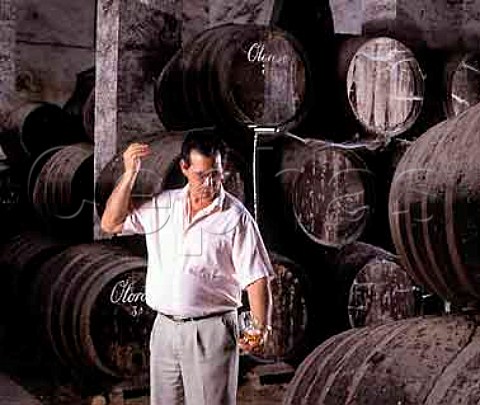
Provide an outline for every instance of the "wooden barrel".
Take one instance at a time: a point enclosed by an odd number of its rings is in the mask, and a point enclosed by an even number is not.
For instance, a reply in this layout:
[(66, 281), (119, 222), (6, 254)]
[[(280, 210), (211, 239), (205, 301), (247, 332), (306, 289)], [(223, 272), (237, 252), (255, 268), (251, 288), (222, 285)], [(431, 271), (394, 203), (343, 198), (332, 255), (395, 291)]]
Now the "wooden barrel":
[[(166, 132), (139, 141), (149, 143), (151, 150), (151, 154), (142, 160), (142, 167), (132, 191), (132, 198), (135, 204), (140, 204), (165, 189), (182, 187), (186, 183), (179, 166), (181, 146), (184, 138), (184, 133), (178, 132)], [(245, 201), (244, 179), (246, 178), (247, 168), (242, 158), (232, 148), (228, 148), (223, 162), (224, 172), (224, 186), (226, 190), (241, 200)], [(104, 168), (101, 172), (96, 186), (96, 206), (100, 215), (103, 213), (107, 199), (124, 172), (123, 159), (123, 152), (113, 158)]]
[(422, 285), (450, 302), (465, 305), (478, 302), (480, 295), (480, 285), (478, 281), (480, 264), (480, 258), (478, 246), (480, 239), (480, 184), (479, 180), (480, 164), (476, 152), (480, 146), (478, 135), (480, 128), (480, 106), (474, 106), (457, 117), (443, 122), (431, 128), (411, 145), (405, 153), (398, 166), (391, 187), (389, 203), (389, 217), (393, 241), (405, 267), (417, 284)]
[(369, 263), (360, 270), (356, 276), (349, 293), (349, 302), (348, 309), (351, 327), (369, 326), (412, 317), (417, 315), (415, 304), (415, 288), (411, 280), (401, 266), (393, 262), (384, 260), (374, 261)]
[(408, 275), (399, 263), (398, 257), (382, 248), (361, 242), (356, 242), (344, 246), (336, 252), (331, 253), (332, 257), (328, 260), (331, 270), (335, 272), (338, 291), (335, 295), (339, 313), (337, 321), (339, 328), (343, 329), (348, 326), (355, 327), (372, 326), (383, 323), (408, 318), (419, 315), (421, 305), (417, 289)]
[(345, 86), (345, 98), (354, 117), (369, 134), (385, 140), (403, 133), (409, 129), (416, 121), (422, 109), (424, 92), (424, 75), (412, 51), (399, 41), (388, 37), (376, 38), (354, 38), (343, 42), (338, 49), (338, 71), (341, 81)]
[(54, 228), (55, 223), (62, 224), (67, 227), (68, 231), (74, 233), (74, 224), (78, 221), (92, 225), (88, 218), (92, 218), (93, 214), (93, 146), (85, 143), (80, 143), (60, 148), (43, 163), (39, 172), (35, 179), (33, 190), (31, 190), (31, 198), (34, 208), (44, 221)]
[(38, 268), (43, 262), (66, 247), (62, 242), (36, 230), (29, 230), (17, 233), (5, 239), (0, 246), (0, 265), (9, 275), (10, 284), (8, 286), (16, 306), (19, 308), (24, 308), (24, 302), (29, 295), (27, 291), (32, 279)]
[(445, 65), (444, 77), (445, 95), (445, 99), (444, 108), (448, 118), (452, 118), (474, 105), (480, 102), (480, 54), (474, 52), (465, 54), (452, 56)]
[(309, 69), (303, 50), (295, 39), (286, 32), (276, 28), (247, 24), (243, 25), (227, 24), (212, 28), (201, 33), (177, 53), (165, 67), (157, 81), (155, 91), (155, 104), (158, 115), (168, 129), (181, 130), (205, 126), (222, 124), (271, 126), (287, 128), (297, 125), (305, 113), (310, 99), (309, 86)]
[(72, 121), (76, 128), (85, 139), (94, 140), (93, 131), (93, 118), (95, 102), (95, 66), (80, 72), (77, 75), (75, 88), (72, 94), (63, 107), (64, 110), (72, 117)]
[(278, 174), (281, 179), (289, 196), (298, 226), (315, 242), (327, 246), (333, 246), (338, 247), (356, 240), (361, 236), (365, 229), (373, 209), (375, 199), (373, 191), (372, 174), (361, 157), (356, 151), (356, 147), (347, 145), (327, 143), (320, 141), (308, 139), (303, 141), (299, 140), (293, 140), (285, 145), (281, 165), (281, 169)]
[(0, 143), (9, 161), (14, 163), (28, 159), (34, 159), (44, 152), (52, 148), (62, 145), (67, 145), (76, 142), (78, 138), (74, 131), (71, 130), (69, 116), (58, 106), (50, 103), (42, 102), (32, 102), (19, 105), (8, 114), (8, 119), (4, 122), (0, 123)]
[(308, 295), (308, 283), (305, 272), (299, 265), (287, 258), (275, 253), (269, 252), (276, 278), (271, 281), (272, 301), (272, 332), (267, 342), (259, 351), (247, 355), (252, 358), (261, 362), (270, 362), (290, 360), (300, 355), (305, 341), (308, 323), (308, 309), (307, 305)]
[(30, 299), (32, 311), (47, 343), (63, 364), (78, 371), (124, 378), (148, 374), (149, 360), (149, 337), (155, 313), (146, 306), (144, 289), (146, 266), (144, 258), (129, 255), (121, 249), (92, 244), (74, 246), (52, 257), (39, 268), (37, 276), (33, 281)]
[(22, 190), (23, 183), (14, 168), (4, 162), (0, 161), (0, 217), (3, 225), (4, 233), (8, 227), (6, 226), (7, 222), (12, 221), (13, 223), (20, 213), (22, 199), (23, 195)]
[(364, 328), (348, 331), (330, 338), (315, 349), (298, 368), (284, 396), (283, 405), (306, 404), (316, 404), (331, 405), (354, 404), (376, 405), (384, 404), (427, 405), (447, 405), (459, 403), (471, 404), (480, 402), (480, 392), (477, 387), (480, 376), (480, 340), (478, 317), (456, 316), (415, 318), (373, 327)]

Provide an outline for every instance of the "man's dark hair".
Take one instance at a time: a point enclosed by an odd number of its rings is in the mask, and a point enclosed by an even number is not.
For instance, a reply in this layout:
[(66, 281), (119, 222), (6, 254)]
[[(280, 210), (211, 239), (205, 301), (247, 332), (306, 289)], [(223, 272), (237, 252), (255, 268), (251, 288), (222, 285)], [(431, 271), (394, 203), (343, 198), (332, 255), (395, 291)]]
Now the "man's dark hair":
[(225, 144), (216, 128), (201, 128), (188, 131), (184, 138), (181, 150), (181, 158), (190, 166), (190, 151), (195, 150), (207, 157), (215, 157), (219, 153), (223, 158), (225, 153)]

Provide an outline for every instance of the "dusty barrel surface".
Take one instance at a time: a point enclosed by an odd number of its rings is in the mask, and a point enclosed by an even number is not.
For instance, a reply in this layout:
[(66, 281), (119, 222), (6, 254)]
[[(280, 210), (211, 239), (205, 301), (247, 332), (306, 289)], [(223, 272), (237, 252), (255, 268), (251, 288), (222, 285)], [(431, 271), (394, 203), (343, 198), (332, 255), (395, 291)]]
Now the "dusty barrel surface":
[(16, 302), (23, 302), (28, 295), (26, 291), (31, 282), (33, 275), (38, 271), (38, 267), (46, 260), (52, 256), (65, 248), (65, 244), (38, 231), (29, 230), (17, 233), (4, 240), (0, 247), (0, 263), (2, 267), (6, 268), (11, 280), (11, 292)]
[(70, 239), (84, 239), (89, 237), (93, 224), (93, 144), (80, 143), (58, 148), (41, 156), (30, 169), (29, 179), (28, 183), (29, 187), (28, 193), (37, 217), (41, 220), (43, 227), (54, 234), (62, 235)]
[(43, 164), (39, 173), (35, 180), (31, 196), (34, 207), (40, 214), (48, 218), (71, 218), (78, 214), (85, 204), (92, 204), (93, 190), (93, 146), (89, 144), (81, 143), (60, 148)]
[(354, 241), (359, 238), (364, 231), (370, 217), (375, 202), (372, 176), (364, 161), (354, 148), (344, 145), (312, 140), (301, 141), (293, 140), (284, 146), (281, 168), (278, 174), (291, 203), (294, 215), (299, 226), (308, 236), (317, 243), (327, 246), (340, 246)]
[(308, 296), (307, 292), (308, 284), (305, 272), (298, 264), (287, 258), (271, 251), (270, 256), (276, 277), (271, 281), (272, 301), (272, 331), (267, 342), (260, 351), (250, 354), (251, 357), (261, 361), (276, 361), (292, 359), (301, 352), (306, 334), (308, 322), (308, 310), (307, 306)]
[(286, 32), (277, 28), (248, 24), (242, 25), (228, 24), (206, 30), (196, 37), (176, 54), (164, 68), (156, 83), (155, 94), (155, 104), (158, 115), (168, 129), (179, 130), (217, 124), (234, 124), (244, 126), (251, 124), (289, 128), (296, 125), (304, 115), (310, 99), (309, 86), (309, 68), (303, 50), (295, 39)]
[(150, 330), (153, 323), (154, 312), (145, 305), (144, 285), (146, 270), (146, 264), (143, 258), (132, 256), (120, 249), (98, 245), (78, 245), (67, 249), (52, 257), (41, 265), (31, 284), (30, 307), (33, 318), (41, 330), (44, 341), (62, 363), (81, 372), (93, 372), (100, 375), (108, 375), (121, 378), (142, 375), (148, 372), (148, 346)]
[(338, 46), (338, 72), (341, 82), (345, 87), (345, 100), (348, 104), (351, 112), (356, 119), (365, 129), (369, 133), (380, 138), (389, 138), (405, 132), (415, 123), (422, 109), (424, 92), (424, 78), (421, 68), (412, 51), (399, 41), (389, 37), (379, 37), (375, 38), (358, 38), (347, 40)]
[(452, 118), (474, 105), (480, 102), (480, 53), (467, 53), (467, 54), (451, 56), (450, 60), (446, 63), (444, 73), (444, 81), (445, 101), (444, 105), (445, 111), (448, 117)]
[(416, 316), (414, 286), (407, 274), (400, 265), (394, 262), (385, 260), (376, 260), (369, 263), (360, 270), (355, 279), (349, 292), (349, 303), (348, 308), (350, 323), (353, 327), (368, 326)]
[(50, 103), (42, 102), (30, 102), (16, 106), (6, 114), (3, 122), (0, 122), (0, 143), (8, 159), (13, 162), (22, 161), (26, 159), (33, 159), (49, 149), (54, 148), (60, 145), (67, 145), (76, 142), (78, 138), (75, 133), (71, 129), (68, 115), (58, 106)]
[[(142, 140), (150, 145), (151, 154), (142, 160), (142, 166), (132, 191), (132, 198), (135, 204), (139, 204), (156, 195), (165, 189), (182, 187), (186, 183), (179, 166), (181, 146), (184, 138), (184, 132), (167, 132)], [(224, 170), (224, 186), (226, 190), (241, 200), (245, 201), (245, 193), (244, 180), (247, 170), (244, 160), (233, 149), (227, 148), (225, 157), (222, 162)], [(100, 173), (96, 188), (96, 204), (99, 214), (103, 213), (107, 199), (124, 172), (123, 153), (119, 153), (111, 160)]]
[(480, 238), (480, 163), (477, 152), (480, 148), (478, 133), (480, 129), (480, 106), (475, 106), (457, 117), (443, 122), (431, 128), (411, 145), (404, 155), (397, 167), (390, 191), (389, 202), (389, 218), (393, 241), (406, 269), (418, 284), (423, 286), (447, 300), (456, 304), (465, 305), (478, 302), (480, 295), (479, 271), (480, 267), (480, 258), (478, 246)]
[(342, 312), (339, 321), (343, 321), (342, 327), (346, 327), (347, 321), (351, 327), (373, 326), (379, 324), (412, 317), (419, 314), (419, 305), (415, 286), (406, 272), (401, 266), (397, 256), (379, 247), (361, 242), (356, 242), (345, 246), (332, 255), (330, 262), (331, 270), (335, 272), (339, 291), (337, 298), (338, 310)]
[(316, 348), (303, 362), (297, 370), (284, 398), (283, 404), (317, 404), (330, 405), (353, 404), (378, 405), (382, 404), (429, 405), (448, 405), (456, 403), (478, 403), (480, 399), (478, 380), (480, 376), (480, 332), (478, 318), (459, 316), (446, 316), (442, 317), (426, 317), (404, 320), (383, 325), (352, 330), (332, 337)]

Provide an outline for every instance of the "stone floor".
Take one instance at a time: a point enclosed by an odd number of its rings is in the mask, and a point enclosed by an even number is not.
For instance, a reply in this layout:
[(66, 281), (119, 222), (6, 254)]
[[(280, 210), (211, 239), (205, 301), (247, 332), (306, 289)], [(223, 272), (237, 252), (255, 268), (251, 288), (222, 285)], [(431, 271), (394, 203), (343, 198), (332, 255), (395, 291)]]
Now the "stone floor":
[(0, 405), (41, 405), (41, 402), (29, 393), (20, 385), (14, 382), (8, 375), (0, 373)]
[[(79, 395), (69, 386), (58, 387), (49, 395), (41, 395), (35, 396), (5, 374), (0, 374), (0, 405), (108, 405), (150, 405), (148, 395), (129, 397), (128, 396), (122, 401), (121, 397), (110, 397), (110, 402), (108, 402), (106, 396), (101, 395), (93, 396), (88, 396), (83, 398)], [(259, 383), (258, 379), (253, 373), (249, 373), (244, 381), (239, 388), (237, 400), (237, 405), (280, 405), (288, 383), (264, 384)]]
[[(149, 405), (148, 388), (135, 391), (118, 391), (118, 395), (110, 396), (105, 393), (98, 395), (80, 394), (78, 388), (74, 386), (67, 380), (60, 382), (47, 373), (43, 375), (38, 373), (20, 376), (0, 370), (0, 405), (140, 405)], [(287, 372), (274, 374), (266, 370), (266, 366), (270, 370), (273, 365), (251, 365), (249, 369), (241, 372), (237, 401), (237, 405), (277, 405), (282, 403), (282, 399), (288, 385), (288, 381), (293, 375), (293, 368), (289, 367)]]
[[(68, 372), (58, 370), (57, 367), (50, 367), (49, 357), (43, 358), (43, 351), (35, 348), (30, 344), (21, 344), (18, 340), (8, 339), (4, 336), (0, 340), (0, 405), (145, 405), (149, 405), (148, 388), (148, 382), (143, 384), (143, 388), (124, 392), (124, 400), (113, 400), (107, 401), (105, 392), (100, 395), (82, 393), (67, 376)], [(240, 364), (240, 375), (238, 395), (238, 405), (266, 405), (281, 404), (289, 379), (293, 376), (294, 370), (291, 366), (282, 363), (274, 364), (259, 364), (242, 356)], [(4, 335), (0, 324), (0, 335)]]
[[(288, 385), (284, 383), (280, 384), (260, 384), (254, 375), (249, 375), (246, 380), (239, 388), (237, 400), (237, 405), (278, 405), (282, 403), (283, 395)], [(138, 398), (134, 398), (125, 400), (125, 405), (149, 405), (149, 396)]]

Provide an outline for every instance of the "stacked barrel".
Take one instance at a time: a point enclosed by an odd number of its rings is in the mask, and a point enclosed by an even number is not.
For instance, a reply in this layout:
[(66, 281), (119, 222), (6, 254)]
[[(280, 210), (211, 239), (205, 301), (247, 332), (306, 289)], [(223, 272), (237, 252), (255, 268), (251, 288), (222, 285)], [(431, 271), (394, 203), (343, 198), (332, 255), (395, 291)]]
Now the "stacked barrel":
[(387, 37), (376, 38), (352, 38), (339, 40), (338, 49), (337, 72), (338, 78), (343, 88), (340, 93), (341, 104), (345, 106), (344, 112), (347, 118), (361, 124), (363, 129), (361, 138), (367, 138), (387, 139), (403, 134), (416, 124), (422, 110), (425, 87), (423, 72), (419, 62), (412, 51), (400, 41)]
[[(25, 100), (18, 98), (2, 105), (0, 129), (0, 144), (5, 158), (3, 162), (9, 170), (3, 172), (15, 179), (18, 190), (19, 209), (16, 215), (11, 215), (7, 221), (8, 225), (5, 230), (14, 233), (17, 227), (29, 227), (34, 223), (50, 235), (79, 241), (91, 239), (92, 233), (93, 199), (93, 139), (88, 138), (78, 126), (70, 107), (70, 99), (64, 108), (50, 102)], [(77, 83), (76, 93), (80, 91)]]
[(36, 231), (25, 231), (12, 237), (3, 244), (0, 251), (0, 262), (10, 275), (12, 304), (16, 309), (15, 316), (22, 316), (24, 323), (15, 322), (21, 341), (25, 340), (41, 351), (44, 362), (53, 359), (74, 375), (120, 379), (137, 378), (148, 373), (148, 346), (150, 329), (153, 323), (154, 313), (145, 303), (144, 285), (146, 266), (146, 260), (117, 246), (98, 243), (67, 245)]
[[(477, 389), (478, 361), (476, 357), (480, 347), (478, 336), (479, 315), (478, 252), (479, 234), (477, 229), (479, 208), (478, 161), (476, 151), (479, 146), (477, 134), (480, 129), (480, 105), (467, 106), (476, 99), (467, 86), (476, 78), (468, 79), (465, 69), (474, 64), (473, 56), (469, 55), (449, 74), (451, 94), (445, 105), (450, 118), (430, 128), (410, 145), (397, 165), (391, 184), (388, 207), (391, 236), (401, 264), (415, 283), (449, 303), (454, 313), (444, 316), (421, 317), (346, 332), (333, 336), (319, 346), (303, 361), (289, 387), (283, 403), (340, 404), (364, 403), (369, 404), (430, 404), (475, 403), (480, 400)], [(460, 101), (459, 94), (465, 95)]]
[(172, 129), (187, 129), (212, 125), (246, 126), (251, 125), (291, 127), (296, 125), (301, 119), (311, 96), (309, 87), (310, 81), (307, 61), (301, 47), (293, 37), (283, 30), (252, 25), (227, 24), (204, 31), (183, 48), (179, 50), (166, 66), (157, 81), (155, 92), (155, 105), (160, 118), (166, 127)]
[(477, 52), (468, 52), (466, 53), (456, 53), (447, 57), (444, 67), (443, 77), (444, 99), (444, 107), (447, 117), (452, 118), (476, 104), (480, 101), (479, 85), (480, 75), (480, 54)]
[[(353, 403), (450, 403), (460, 395), (478, 403), (475, 389), (478, 315), (458, 315), (424, 318), (426, 297), (432, 294), (460, 309), (476, 309), (478, 301), (478, 190), (476, 149), (480, 107), (468, 108), (478, 102), (478, 54), (454, 56), (444, 67), (442, 111), (429, 111), (430, 74), (414, 49), (391, 37), (335, 38), (332, 52), (324, 60), (287, 31), (271, 26), (228, 24), (204, 30), (173, 55), (156, 80), (153, 103), (165, 130), (152, 134), (139, 134), (136, 140), (148, 143), (153, 151), (144, 161), (132, 194), (135, 207), (166, 189), (182, 187), (185, 181), (179, 169), (179, 153), (185, 132), (208, 126), (218, 126), (228, 147), (224, 162), (226, 190), (244, 202), (257, 218), (274, 265), (272, 335), (265, 347), (249, 356), (256, 361), (301, 363), (284, 403), (330, 404)], [(63, 108), (47, 103), (21, 103), (10, 109), (1, 124), (1, 145), (6, 156), (0, 175), (2, 214), (6, 219), (16, 201), (23, 198), (29, 214), (14, 217), (24, 224), (17, 229), (13, 223), (0, 250), (0, 262), (7, 268), (11, 296), (27, 319), (25, 331), (42, 343), (63, 367), (82, 374), (124, 379), (148, 373), (148, 337), (154, 313), (144, 304), (145, 250), (138, 254), (109, 242), (92, 242), (94, 200), (100, 216), (123, 171), (122, 152), (117, 153), (93, 181), (95, 88), (94, 69), (79, 73), (75, 91)], [(39, 233), (21, 231), (34, 218)], [(321, 71), (336, 73), (322, 81), (312, 76)], [(446, 115), (451, 118), (417, 137)], [(311, 60), (331, 66), (326, 70), (310, 64)], [(317, 83), (329, 83), (320, 96)], [(321, 112), (313, 120), (310, 111)]]
[[(434, 105), (428, 98), (431, 87), (425, 65), (406, 44), (389, 37), (339, 39), (337, 43), (335, 89), (332, 102), (337, 108), (336, 116), (318, 118), (338, 120), (337, 130), (326, 134), (312, 127), (295, 132), (312, 99), (308, 93), (310, 67), (303, 51), (292, 53), (272, 39), (282, 35), (279, 29), (229, 25), (205, 31), (174, 56), (157, 81), (156, 106), (160, 119), (170, 130), (209, 125), (220, 126), (233, 148), (238, 147), (255, 170), (257, 218), (269, 246), (302, 267), (301, 290), (286, 286), (280, 275), (281, 286), (274, 285), (274, 307), (280, 305), (274, 319), (274, 339), (257, 360), (298, 360), (288, 348), (295, 332), (308, 345), (330, 336), (302, 362), (286, 396), (285, 403), (331, 404), (348, 403), (447, 403), (460, 395), (477, 402), (473, 376), (466, 381), (460, 365), (475, 371), (477, 315), (437, 316), (445, 299), (457, 309), (476, 307), (478, 295), (476, 283), (476, 189), (475, 135), (479, 106), (464, 110), (475, 101), (475, 54), (445, 65), (445, 83), (437, 83), (444, 92), (443, 111), (431, 111)], [(282, 79), (286, 93), (277, 93), (287, 109), (277, 108), (278, 99), (271, 98), (270, 90)], [(296, 298), (284, 301), (287, 291), (306, 291), (305, 305)], [(434, 317), (416, 317), (429, 312), (425, 297), (435, 297)], [(306, 103), (299, 108), (291, 108), (300, 95)], [(456, 118), (435, 126), (445, 115)], [(261, 60), (261, 66), (247, 64)], [(439, 352), (427, 349), (435, 344)], [(255, 135), (248, 128), (257, 127)], [(261, 49), (262, 57), (254, 53)]]
[(0, 127), (0, 144), (5, 157), (1, 162), (0, 193), (2, 228), (0, 251), (0, 265), (5, 282), (0, 323), (2, 346), (10, 348), (1, 352), (5, 364), (26, 365), (36, 372), (67, 374), (79, 384), (139, 379), (148, 380), (148, 344), (154, 313), (145, 303), (144, 287), (146, 268), (143, 246), (132, 240), (126, 247), (115, 241), (93, 242), (93, 204), (94, 200), (93, 159), (94, 149), (93, 132), (94, 70), (79, 72), (76, 89), (63, 107), (46, 102), (31, 102), (18, 100), (10, 105), (2, 105), (2, 121)]
[(28, 176), (28, 168), (40, 155), (53, 148), (71, 141), (68, 135), (68, 120), (61, 108), (53, 104), (45, 102), (29, 102), (17, 101), (16, 103), (4, 104), (1, 111), (2, 119), (0, 125), (0, 143), (2, 150), (1, 192), (2, 196), (1, 209), (1, 218), (4, 225), (4, 233), (14, 229), (26, 214), (31, 211), (31, 204), (28, 203), (26, 180)]
[[(163, 70), (157, 81), (155, 91), (155, 107), (164, 126), (171, 131), (190, 130), (200, 127), (218, 126), (228, 147), (225, 184), (226, 189), (238, 197), (253, 211), (254, 202), (253, 135), (249, 128), (258, 126), (287, 129), (298, 125), (307, 111), (311, 96), (310, 73), (307, 59), (301, 46), (293, 36), (280, 29), (249, 24), (228, 24), (205, 30), (177, 52)], [(272, 317), (273, 327), (272, 337), (266, 346), (251, 357), (261, 362), (279, 361), (299, 357), (308, 331), (308, 283), (305, 277), (305, 271), (298, 263), (271, 249), (271, 259), (277, 276), (272, 285), (274, 305)], [(171, 150), (179, 150), (180, 143), (172, 144), (167, 140), (158, 142), (164, 151), (172, 145)], [(243, 176), (231, 176), (240, 169)], [(145, 168), (150, 167), (147, 161)]]
[[(397, 256), (387, 250), (393, 249), (388, 230), (388, 189), (396, 164), (405, 148), (405, 142), (395, 139), (413, 128), (421, 114), (424, 93), (423, 72), (412, 51), (399, 41), (386, 37), (342, 40), (338, 45), (337, 74), (331, 81), (339, 87), (341, 96), (328, 95), (348, 124), (338, 123), (345, 133), (321, 133), (313, 126), (308, 133), (295, 131), (314, 104), (312, 71), (307, 53), (300, 42), (281, 28), (251, 25), (227, 24), (205, 30), (178, 51), (166, 65), (155, 83), (155, 106), (160, 120), (169, 131), (183, 131), (208, 126), (219, 127), (227, 144), (243, 158), (245, 167), (252, 168), (244, 179), (244, 185), (254, 190), (254, 195), (246, 193), (244, 203), (255, 212), (265, 240), (270, 248), (278, 280), (273, 282), (274, 299), (273, 338), (265, 350), (252, 356), (259, 361), (299, 360), (318, 334), (323, 335), (354, 326), (369, 325), (415, 316), (420, 310), (419, 291), (405, 271)], [(288, 273), (279, 270), (278, 254), (288, 257)], [(151, 188), (139, 181), (137, 193), (151, 195)], [(350, 250), (361, 259), (348, 266), (348, 256), (344, 252)], [(168, 138), (162, 138), (161, 143), (166, 155), (173, 146)], [(105, 169), (111, 179), (118, 170), (110, 166)], [(382, 220), (381, 231), (377, 232), (375, 224)], [(323, 310), (325, 304), (334, 311)]]
[(479, 351), (478, 326), (478, 318), (460, 315), (456, 316), (449, 315), (444, 317), (416, 318), (369, 328), (354, 329), (332, 337), (314, 350), (299, 367), (284, 398), (284, 404), (323, 404), (327, 405), (350, 404), (432, 404), (479, 403), (478, 384), (478, 355)]
[(477, 282), (477, 272), (479, 261), (477, 245), (478, 241), (477, 225), (479, 193), (477, 172), (480, 168), (476, 157), (477, 139), (480, 106), (476, 105), (452, 119), (445, 121), (430, 129), (409, 148), (399, 164), (391, 188), (389, 208), (392, 234), (395, 245), (409, 273), (420, 283), (452, 303), (464, 306), (475, 306), (478, 301), (480, 288)]

